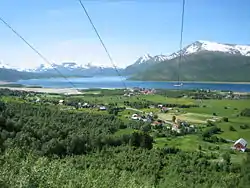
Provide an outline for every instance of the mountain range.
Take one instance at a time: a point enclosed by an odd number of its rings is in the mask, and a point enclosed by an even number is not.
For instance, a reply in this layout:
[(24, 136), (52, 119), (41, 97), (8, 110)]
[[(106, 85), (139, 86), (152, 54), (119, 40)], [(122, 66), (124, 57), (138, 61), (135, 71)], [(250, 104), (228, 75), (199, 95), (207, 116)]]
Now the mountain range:
[[(135, 71), (135, 73), (131, 79), (138, 80), (147, 80), (170, 81), (175, 81), (179, 79), (185, 81), (214, 81), (237, 82), (250, 82), (250, 46), (244, 45), (226, 44), (222, 44), (214, 42), (204, 41), (197, 41), (187, 46), (180, 51), (173, 53), (166, 57), (167, 60), (159, 61), (153, 61), (155, 57), (153, 57), (139, 64), (143, 66), (143, 70), (137, 66), (133, 66), (143, 71)], [(180, 54), (182, 58), (180, 60)]]
[(23, 71), (37, 73), (41, 73), (58, 74), (59, 72), (65, 76), (88, 76), (105, 75), (115, 75), (116, 73), (116, 71), (111, 67), (107, 67), (95, 65), (91, 63), (89, 63), (85, 65), (80, 65), (74, 62), (65, 62), (61, 64), (56, 64), (48, 65), (42, 64), (38, 67), (34, 69), (30, 69), (26, 70)]
[[(173, 81), (177, 80), (179, 76), (181, 80), (186, 81), (238, 81), (250, 81), (250, 45), (224, 44), (213, 42), (200, 40), (188, 45), (181, 50), (168, 55), (161, 55), (151, 56), (150, 54), (146, 54), (137, 59), (134, 63), (128, 66), (124, 69), (118, 67), (118, 71), (125, 76), (130, 76), (130, 79), (139, 80), (150, 80)], [(28, 79), (34, 77), (38, 78), (43, 77), (51, 77), (58, 76), (58, 71), (65, 76), (79, 76), (79, 77), (100, 75), (107, 76), (113, 76), (118, 74), (112, 67), (105, 67), (96, 65), (89, 63), (86, 65), (80, 65), (74, 62), (65, 62), (61, 64), (57, 64), (47, 65), (43, 64), (34, 69), (16, 69), (4, 64), (0, 62), (0, 72), (1, 70), (0, 80), (3, 79), (3, 74), (5, 70), (5, 80), (12, 79), (17, 80), (17, 76), (12, 77), (7, 75), (14, 73), (17, 75), (19, 74)], [(180, 59), (180, 54), (182, 58)]]

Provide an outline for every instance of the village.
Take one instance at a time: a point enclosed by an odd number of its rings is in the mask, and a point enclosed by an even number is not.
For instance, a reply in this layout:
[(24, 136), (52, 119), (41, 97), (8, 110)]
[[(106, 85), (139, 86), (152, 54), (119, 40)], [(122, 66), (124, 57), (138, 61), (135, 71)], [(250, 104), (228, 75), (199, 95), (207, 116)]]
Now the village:
[[(161, 92), (154, 89), (138, 88), (134, 88), (115, 94), (107, 95), (96, 94), (85, 95), (82, 97), (76, 97), (68, 95), (61, 97), (61, 95), (54, 97), (39, 95), (27, 99), (38, 104), (41, 103), (58, 105), (63, 110), (69, 110), (88, 111), (94, 113), (104, 113), (116, 115), (118, 117), (130, 121), (150, 125), (152, 134), (164, 136), (169, 135), (174, 136), (174, 139), (186, 135), (195, 136), (200, 134), (211, 127), (208, 126), (224, 125), (228, 119), (227, 117), (220, 116), (220, 113), (214, 112), (210, 114), (192, 112), (193, 109), (203, 109), (207, 108), (206, 101), (213, 100), (220, 102), (226, 100), (235, 101), (248, 99), (248, 95), (224, 91), (226, 92), (218, 92), (207, 90), (200, 90), (192, 93), (188, 92), (182, 94), (176, 98), (165, 96)], [(222, 134), (214, 133), (208, 136), (212, 138), (203, 138), (204, 141), (217, 144), (222, 143), (227, 143), (227, 149), (230, 150), (232, 149), (244, 152), (247, 151), (247, 139), (243, 137), (236, 137), (232, 138), (227, 136), (227, 132), (223, 130)], [(223, 107), (225, 111), (231, 111), (235, 112), (237, 108), (228, 105)], [(168, 144), (168, 142), (159, 137), (160, 138), (155, 139)], [(160, 102), (160, 98), (164, 98), (164, 102)], [(222, 137), (219, 135), (226, 135)], [(180, 93), (175, 94), (180, 95)]]

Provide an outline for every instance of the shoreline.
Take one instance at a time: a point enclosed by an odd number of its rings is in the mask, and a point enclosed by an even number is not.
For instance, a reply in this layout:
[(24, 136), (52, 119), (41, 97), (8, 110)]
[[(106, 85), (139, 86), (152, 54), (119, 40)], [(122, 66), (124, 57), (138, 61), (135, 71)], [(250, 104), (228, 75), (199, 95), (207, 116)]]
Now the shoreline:
[[(7, 89), (15, 91), (23, 91), (30, 92), (45, 93), (58, 94), (73, 95), (86, 94), (86, 91), (93, 89), (91, 88), (78, 89), (80, 90), (79, 92), (77, 89), (71, 88), (48, 88), (38, 87), (40, 88), (32, 87), (8, 87), (0, 86), (0, 89)], [(94, 88), (97, 90), (113, 90), (120, 89), (122, 88)], [(239, 94), (249, 94), (250, 92), (242, 91), (234, 91), (234, 93)], [(165, 89), (168, 90), (176, 90), (174, 89)]]
[[(214, 81), (179, 81), (181, 83), (198, 83), (205, 84), (203, 83), (212, 84), (244, 84), (249, 85), (250, 83), (250, 82), (230, 82)], [(127, 81), (132, 81), (147, 82), (159, 82), (170, 83), (174, 83), (179, 82), (177, 81), (165, 81), (151, 80), (152, 81), (148, 80), (131, 80), (127, 79)]]

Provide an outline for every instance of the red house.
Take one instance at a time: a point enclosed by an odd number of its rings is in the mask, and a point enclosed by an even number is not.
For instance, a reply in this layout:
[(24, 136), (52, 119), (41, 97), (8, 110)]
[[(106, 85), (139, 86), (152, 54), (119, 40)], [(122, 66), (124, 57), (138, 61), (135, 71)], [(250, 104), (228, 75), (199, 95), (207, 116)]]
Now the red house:
[(239, 151), (243, 151), (243, 153), (246, 149), (247, 145), (247, 141), (242, 138), (241, 138), (235, 142), (234, 145), (234, 149), (238, 150)]

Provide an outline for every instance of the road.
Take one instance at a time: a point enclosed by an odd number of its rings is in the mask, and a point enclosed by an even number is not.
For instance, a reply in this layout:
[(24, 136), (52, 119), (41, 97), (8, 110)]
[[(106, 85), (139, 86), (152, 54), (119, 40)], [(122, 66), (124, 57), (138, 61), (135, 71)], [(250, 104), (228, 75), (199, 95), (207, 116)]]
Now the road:
[(131, 110), (136, 111), (141, 113), (145, 113), (142, 111), (134, 108), (126, 107), (127, 110)]

